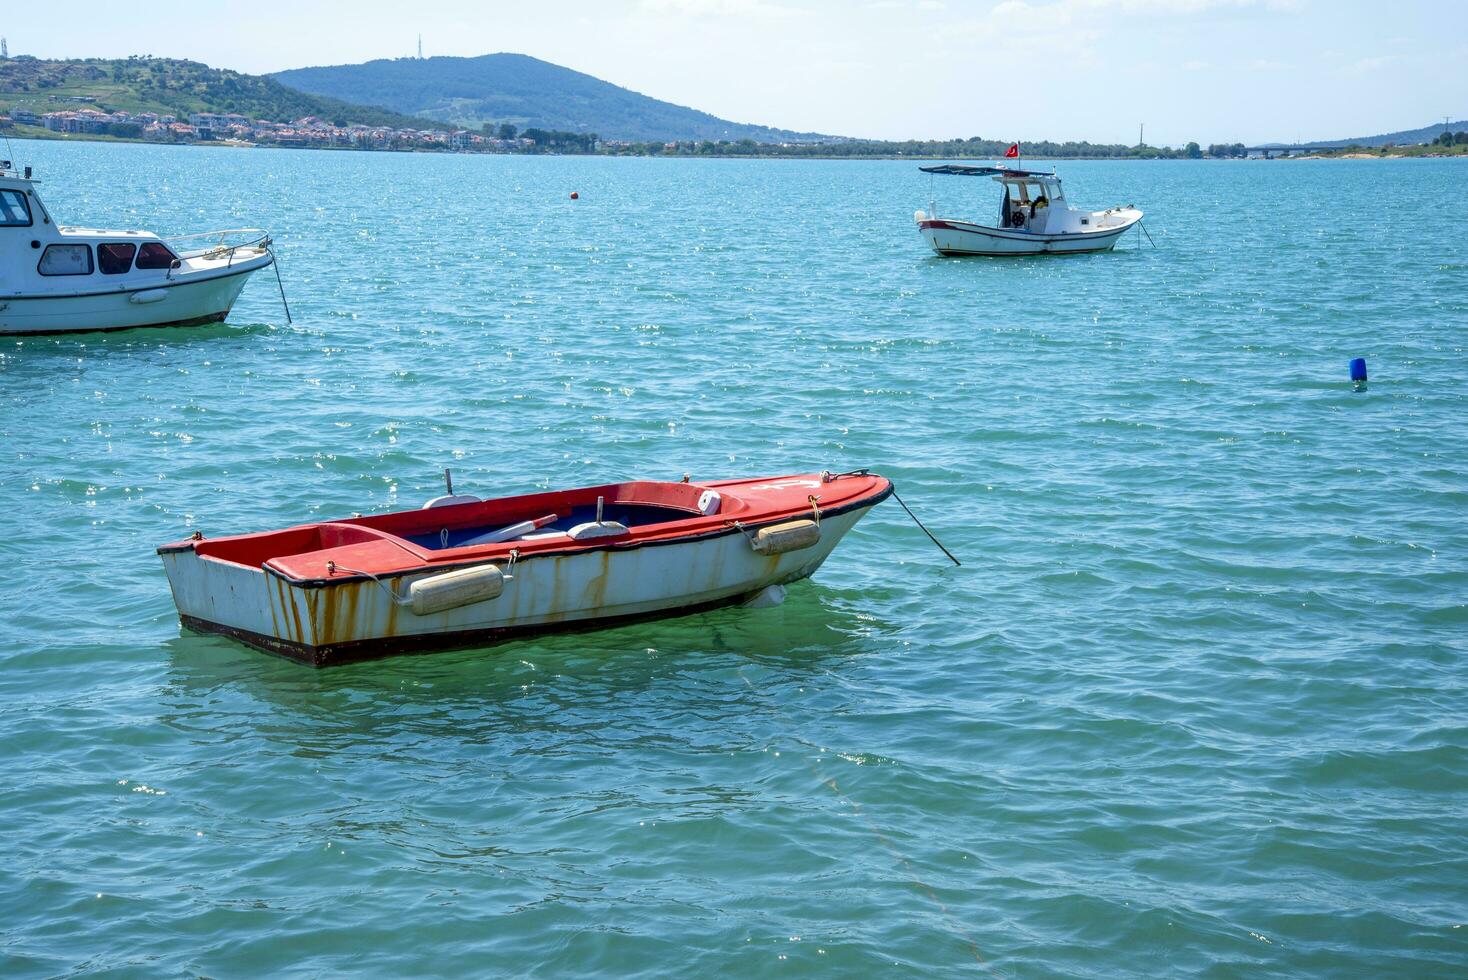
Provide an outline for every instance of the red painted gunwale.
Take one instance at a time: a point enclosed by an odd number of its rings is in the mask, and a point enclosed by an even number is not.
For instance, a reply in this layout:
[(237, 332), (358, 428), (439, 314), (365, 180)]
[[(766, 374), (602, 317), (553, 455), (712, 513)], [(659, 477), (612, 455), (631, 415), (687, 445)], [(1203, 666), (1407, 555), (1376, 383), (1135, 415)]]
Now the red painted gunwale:
[[(812, 515), (811, 495), (823, 515), (876, 504), (891, 493), (891, 481), (873, 474), (846, 474), (824, 483), (820, 473), (694, 483), (639, 481), (487, 500), (480, 502), (300, 525), (275, 531), (173, 542), (158, 548), (159, 554), (192, 549), (201, 558), (266, 570), (293, 584), (319, 585), (360, 579), (362, 575), (387, 576), (509, 559), (512, 550), (520, 559), (665, 544), (739, 531), (733, 522), (751, 528)], [(630, 528), (627, 533), (612, 537), (575, 541), (565, 536), (433, 550), (414, 545), (406, 536), (457, 528), (505, 525), (550, 513), (566, 514), (574, 507), (592, 506), (600, 495), (609, 503), (644, 503), (688, 511), (688, 518)], [(716, 490), (722, 498), (718, 512), (707, 516), (697, 513), (697, 499), (704, 490)]]

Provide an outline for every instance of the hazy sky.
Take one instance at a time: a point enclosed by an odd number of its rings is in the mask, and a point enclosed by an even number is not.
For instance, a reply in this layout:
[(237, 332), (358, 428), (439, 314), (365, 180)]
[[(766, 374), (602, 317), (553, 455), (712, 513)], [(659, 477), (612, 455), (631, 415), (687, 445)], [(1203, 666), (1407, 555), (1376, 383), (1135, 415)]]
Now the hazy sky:
[(1468, 2), (1461, 0), (900, 0), (568, 0), (516, 3), (362, 0), (345, 4), (297, 0), (287, 4), (206, 3), (164, 7), (123, 3), (7, 4), (0, 8), (0, 28), (13, 53), (52, 57), (153, 55), (183, 57), (250, 72), (409, 55), (420, 32), (427, 55), (472, 55), (508, 50), (530, 54), (654, 96), (738, 121), (846, 135), (888, 138), (968, 137), (1133, 142), (1143, 121), (1149, 143), (1322, 139), (1366, 135), (1468, 117)]

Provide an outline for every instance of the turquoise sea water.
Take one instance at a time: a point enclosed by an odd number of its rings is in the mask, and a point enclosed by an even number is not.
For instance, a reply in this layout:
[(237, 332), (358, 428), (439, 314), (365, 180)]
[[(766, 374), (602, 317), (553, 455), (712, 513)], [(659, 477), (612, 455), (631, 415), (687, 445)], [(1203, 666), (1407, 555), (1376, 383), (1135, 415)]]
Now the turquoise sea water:
[[(61, 221), (172, 232), (255, 224), (275, 231), (295, 323), (287, 327), (271, 280), (257, 275), (225, 327), (0, 341), (0, 700), (0, 971), (12, 975), (465, 975), (1460, 975), (1468, 968), (1468, 234), (1468, 171), (1460, 161), (1061, 164), (1073, 200), (1089, 207), (1136, 201), (1158, 247), (1038, 260), (938, 259), (911, 226), (915, 207), (989, 215), (992, 184), (920, 178), (911, 163), (633, 160), (244, 151), (34, 142), (14, 145)], [(492, 495), (637, 477), (721, 477), (874, 466), (965, 562), (952, 568), (890, 502), (875, 510), (781, 606), (315, 672), (218, 639), (181, 633), (154, 547), (198, 529), (213, 535), (409, 506), (439, 492), (445, 465), (462, 491)], [(1347, 360), (1368, 358), (1370, 391), (1350, 391)]]

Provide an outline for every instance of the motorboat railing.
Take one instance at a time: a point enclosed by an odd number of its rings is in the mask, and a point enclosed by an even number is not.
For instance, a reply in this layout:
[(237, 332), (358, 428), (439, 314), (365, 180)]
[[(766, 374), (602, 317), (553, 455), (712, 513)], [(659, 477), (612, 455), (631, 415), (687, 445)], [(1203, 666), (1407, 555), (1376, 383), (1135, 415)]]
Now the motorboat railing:
[[(268, 250), (273, 242), (266, 229), (251, 228), (216, 230), (171, 237), (164, 240), (182, 260), (201, 258), (212, 260), (227, 259), (227, 265), (231, 265), (237, 249)], [(179, 248), (177, 243), (198, 241), (216, 239), (212, 244), (183, 248)], [(245, 240), (230, 242), (230, 236), (245, 236)]]

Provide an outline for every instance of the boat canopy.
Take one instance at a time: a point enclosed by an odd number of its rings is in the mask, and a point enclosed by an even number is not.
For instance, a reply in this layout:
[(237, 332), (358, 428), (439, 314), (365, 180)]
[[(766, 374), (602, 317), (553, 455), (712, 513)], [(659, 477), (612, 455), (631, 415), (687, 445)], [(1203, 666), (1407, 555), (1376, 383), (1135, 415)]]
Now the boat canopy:
[(1056, 176), (1053, 172), (1038, 172), (1015, 170), (1002, 167), (957, 165), (939, 165), (941, 166), (921, 167), (919, 171), (932, 174), (964, 176), (992, 176), (1006, 178), (1024, 179)]

